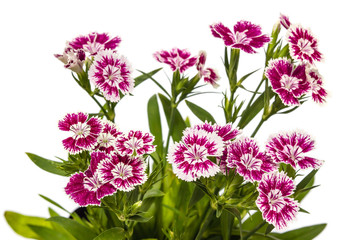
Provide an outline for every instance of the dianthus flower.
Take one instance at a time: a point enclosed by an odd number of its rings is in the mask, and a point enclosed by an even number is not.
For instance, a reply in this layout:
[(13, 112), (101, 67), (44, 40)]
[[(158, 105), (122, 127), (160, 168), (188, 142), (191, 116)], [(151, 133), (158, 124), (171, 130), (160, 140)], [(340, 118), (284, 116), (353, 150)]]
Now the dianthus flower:
[(210, 177), (216, 175), (220, 170), (218, 165), (210, 160), (209, 157), (217, 157), (221, 156), (224, 149), (224, 144), (221, 138), (214, 132), (211, 133), (204, 130), (192, 128), (188, 128), (184, 130), (184, 134), (180, 142), (176, 143), (169, 151), (167, 158), (169, 163), (171, 163), (173, 167), (173, 171), (177, 176), (179, 178), (186, 181), (195, 181), (201, 177)]
[(288, 222), (292, 221), (299, 210), (299, 203), (293, 199), (288, 197), (293, 194), (294, 187), (295, 188), (293, 180), (287, 176), (285, 172), (279, 172), (275, 171), (270, 173), (265, 173), (262, 178), (257, 189), (259, 193), (259, 195), (256, 201), (256, 204), (262, 213), (263, 218), (269, 223), (274, 225), (278, 230), (285, 228), (287, 226)]
[(115, 152), (113, 152), (109, 157), (109, 158), (99, 163), (98, 171), (100, 178), (103, 182), (108, 182), (112, 184), (115, 188), (120, 190), (126, 192), (133, 190), (137, 185), (141, 185), (147, 180), (147, 176), (145, 172), (146, 168), (146, 165), (142, 157), (135, 157), (127, 155), (122, 156)]
[(72, 48), (76, 50), (81, 49), (85, 51), (90, 53), (92, 55), (96, 55), (99, 51), (108, 49), (112, 50), (116, 48), (119, 44), (121, 41), (120, 37), (117, 36), (112, 38), (106, 33), (99, 33), (93, 32), (85, 36), (81, 36), (77, 37), (70, 42), (69, 44)]
[(154, 136), (153, 136), (149, 133), (144, 133), (141, 131), (131, 131), (126, 135), (122, 135), (118, 137), (115, 144), (116, 146), (117, 151), (122, 155), (139, 155), (150, 154), (155, 151), (156, 146), (152, 144), (154, 140)]
[(310, 85), (310, 89), (312, 96), (312, 98), (315, 102), (320, 103), (324, 103), (326, 98), (327, 94), (326, 90), (323, 88), (323, 84), (322, 77), (319, 73), (315, 66), (311, 65), (308, 65), (306, 69), (306, 71), (307, 79)]
[(288, 16), (281, 14), (280, 15), (280, 21), (281, 25), (286, 29), (289, 29), (290, 25), (291, 27), (291, 22), (289, 20)]
[(276, 163), (284, 162), (282, 163), (290, 164), (295, 169), (297, 164), (301, 169), (311, 168), (318, 169), (323, 163), (323, 161), (310, 157), (304, 155), (310, 151), (314, 149), (314, 142), (309, 135), (296, 132), (286, 134), (280, 134), (270, 139), (266, 146), (266, 149), (268, 153), (273, 159)]
[(93, 149), (103, 151), (106, 153), (110, 153), (115, 150), (115, 145), (117, 137), (121, 136), (123, 133), (118, 130), (117, 126), (113, 123), (107, 120), (102, 120), (103, 127), (102, 131), (99, 135), (97, 141), (98, 142), (97, 146)]
[(62, 141), (65, 149), (71, 154), (76, 154), (84, 150), (92, 150), (95, 146), (97, 142), (97, 139), (102, 130), (102, 126), (101, 122), (98, 118), (92, 117), (89, 120), (87, 114), (81, 112), (75, 113), (67, 114), (63, 119), (59, 121), (58, 126), (60, 130), (65, 131), (69, 131), (73, 133), (73, 136), (67, 138)]
[(155, 52), (153, 55), (155, 59), (161, 63), (164, 63), (169, 65), (173, 71), (179, 70), (180, 73), (182, 73), (189, 68), (195, 65), (197, 61), (197, 57), (191, 57), (191, 53), (188, 50), (184, 49), (173, 48), (171, 51), (167, 51), (163, 50), (158, 52)]
[(305, 63), (298, 66), (294, 66), (288, 59), (282, 58), (278, 59), (274, 59), (269, 61), (268, 66), (265, 70), (265, 75), (270, 81), (272, 88), (279, 96), (284, 104), (289, 106), (294, 105), (299, 105), (299, 102), (298, 98), (309, 90), (309, 82), (307, 81), (305, 69)]
[(221, 138), (224, 142), (227, 141), (231, 140), (237, 137), (241, 132), (242, 131), (237, 128), (232, 128), (232, 125), (229, 123), (224, 126), (216, 125), (218, 124), (212, 124), (207, 122), (203, 123), (194, 126), (194, 129), (203, 130), (204, 130), (210, 133), (215, 133), (219, 136), (221, 137)]
[(322, 58), (322, 54), (318, 50), (318, 41), (309, 30), (304, 28), (299, 25), (291, 25), (288, 30), (288, 34), (287, 39), (289, 44), (290, 54), (292, 58), (304, 62), (302, 61), (308, 62), (312, 64), (316, 61), (320, 61)]
[(209, 68), (205, 68), (206, 56), (206, 52), (204, 51), (200, 51), (196, 65), (196, 67), (199, 72), (199, 74), (200, 78), (204, 77), (204, 82), (211, 84), (214, 88), (218, 88), (216, 87), (220, 86), (216, 83), (220, 78), (218, 74), (215, 69)]
[(98, 169), (99, 163), (104, 160), (108, 158), (105, 153), (101, 152), (93, 152), (91, 155), (91, 159), (89, 168), (83, 173), (83, 172), (76, 173), (72, 175), (69, 182), (65, 188), (65, 191), (70, 197), (72, 199), (81, 206), (94, 205), (100, 205), (100, 199), (108, 195), (112, 195), (116, 190), (112, 184), (102, 181), (99, 176)]
[(116, 53), (111, 50), (105, 50), (101, 51), (95, 56), (94, 61), (90, 68), (89, 73), (89, 79), (94, 83), (96, 87), (100, 89), (106, 99), (112, 102), (118, 102), (120, 99), (119, 89), (123, 94), (131, 93), (134, 87), (134, 80), (130, 75), (132, 71), (130, 65), (127, 60), (124, 56), (119, 57), (117, 53)]
[(83, 71), (83, 65), (86, 55), (85, 57), (85, 52), (81, 49), (76, 50), (72, 48), (69, 46), (67, 46), (64, 51), (62, 55), (60, 54), (54, 54), (55, 57), (59, 60), (64, 63), (64, 67), (78, 73)]
[(270, 157), (265, 154), (264, 152), (260, 152), (257, 143), (252, 139), (245, 137), (232, 142), (228, 147), (227, 167), (231, 168), (235, 168), (237, 173), (242, 176), (243, 176), (245, 180), (254, 181), (260, 181), (264, 173), (273, 171), (277, 169), (277, 165), (272, 161)]
[(220, 38), (224, 41), (225, 45), (234, 48), (238, 48), (248, 53), (255, 53), (254, 48), (258, 48), (262, 47), (266, 43), (270, 41), (269, 35), (262, 34), (260, 26), (250, 23), (252, 22), (242, 20), (236, 23), (234, 27), (234, 33), (232, 33), (230, 29), (226, 27), (221, 23), (217, 23), (210, 26), (211, 31), (214, 37)]

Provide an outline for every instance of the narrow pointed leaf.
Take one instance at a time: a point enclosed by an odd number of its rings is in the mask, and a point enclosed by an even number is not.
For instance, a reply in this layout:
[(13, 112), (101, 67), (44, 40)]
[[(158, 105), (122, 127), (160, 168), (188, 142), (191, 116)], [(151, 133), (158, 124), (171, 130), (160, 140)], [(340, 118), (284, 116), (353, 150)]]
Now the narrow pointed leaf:
[(162, 156), (163, 150), (163, 144), (162, 133), (161, 120), (160, 116), (159, 107), (156, 94), (149, 99), (147, 108), (148, 116), (148, 120), (150, 132), (154, 135), (155, 139), (153, 143), (156, 147), (156, 153), (157, 151), (160, 156)]
[(145, 194), (143, 198), (143, 200), (150, 198), (161, 197), (165, 195), (164, 192), (160, 191), (162, 190), (156, 189), (150, 189), (152, 190), (148, 190)]
[(51, 199), (43, 195), (39, 194), (39, 196), (50, 203), (66, 212), (70, 214), (70, 212), (64, 208), (62, 206)]
[(260, 69), (261, 68), (257, 69), (247, 74), (240, 78), (240, 79), (237, 84), (237, 86), (241, 86), (244, 81), (250, 76), (254, 73), (260, 70)]
[(160, 69), (156, 69), (148, 73), (145, 73), (141, 71), (138, 71), (142, 73), (143, 74), (139, 76), (134, 79), (135, 81), (135, 87), (137, 86), (157, 73), (157, 72), (161, 70), (163, 68), (158, 68)]
[(327, 224), (317, 224), (319, 225), (314, 225), (301, 228), (283, 233), (271, 233), (271, 235), (279, 238), (285, 240), (311, 240), (313, 239), (321, 233), (325, 228)]
[(56, 231), (56, 230), (45, 227), (33, 225), (29, 225), (29, 228), (33, 231), (39, 236), (41, 240), (72, 240), (74, 239), (70, 237), (70, 238), (65, 234), (61, 232)]
[(195, 204), (203, 198), (205, 194), (198, 186), (194, 186), (196, 187), (194, 189), (188, 205), (188, 209), (192, 208)]
[(18, 234), (24, 237), (29, 238), (38, 238), (38, 236), (29, 226), (29, 225), (33, 225), (38, 226), (51, 228), (51, 223), (47, 221), (46, 220), (45, 218), (30, 216), (26, 216), (15, 212), (7, 211), (3, 214), (7, 222), (12, 229)]
[(126, 240), (125, 233), (124, 229), (119, 227), (115, 227), (107, 230), (103, 232), (95, 238), (92, 240)]
[(302, 180), (296, 187), (295, 193), (299, 192), (300, 190), (305, 188), (307, 185), (312, 179), (315, 175), (317, 173), (318, 169), (314, 170), (312, 170), (307, 176), (302, 179)]
[(213, 124), (216, 123), (215, 119), (213, 117), (209, 112), (197, 105), (191, 102), (186, 100), (187, 101), (185, 101), (190, 110), (194, 113), (194, 115), (200, 119), (200, 120), (204, 122), (207, 121), (213, 123)]
[(57, 223), (63, 227), (72, 235), (78, 240), (85, 240), (92, 239), (96, 237), (96, 234), (89, 228), (71, 219), (66, 218), (58, 216), (59, 217), (52, 217), (47, 220), (50, 221)]
[(233, 227), (234, 220), (234, 216), (228, 212), (226, 211), (222, 213), (220, 219), (221, 231), (222, 239), (225, 240), (230, 240), (232, 227)]
[(69, 176), (69, 174), (65, 171), (61, 170), (60, 167), (62, 164), (62, 163), (46, 159), (34, 154), (30, 153), (26, 153), (27, 155), (33, 162), (35, 164), (40, 168), (48, 172), (62, 176)]

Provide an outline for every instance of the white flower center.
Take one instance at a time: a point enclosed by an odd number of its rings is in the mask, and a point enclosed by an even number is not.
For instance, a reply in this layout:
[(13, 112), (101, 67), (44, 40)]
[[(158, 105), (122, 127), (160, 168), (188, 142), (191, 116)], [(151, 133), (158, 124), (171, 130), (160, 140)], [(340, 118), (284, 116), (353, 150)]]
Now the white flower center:
[(76, 139), (76, 137), (80, 137), (84, 138), (87, 137), (90, 133), (91, 127), (85, 123), (78, 122), (80, 123), (75, 124), (70, 127), (70, 131), (74, 132), (75, 136)]
[(273, 189), (269, 192), (268, 196), (270, 208), (273, 211), (279, 212), (283, 208), (286, 203), (285, 204), (284, 198), (282, 195), (281, 191), (278, 189)]
[(284, 150), (287, 154), (290, 159), (292, 159), (296, 164), (296, 162), (301, 160), (303, 157), (301, 156), (302, 150), (299, 146), (295, 145), (296, 146), (287, 145), (284, 149)]
[(280, 81), (281, 85), (281, 87), (284, 89), (289, 90), (287, 91), (291, 92), (295, 90), (299, 87), (299, 83), (301, 80), (295, 77), (289, 76), (285, 74), (281, 77)]
[(187, 162), (194, 163), (199, 162), (203, 162), (204, 157), (206, 156), (207, 150), (204, 146), (199, 146), (195, 144), (196, 145), (192, 145), (194, 146), (189, 147), (188, 151), (184, 153), (185, 159)]
[(249, 30), (246, 30), (242, 32), (236, 32), (235, 35), (235, 43), (240, 44), (247, 45), (249, 44), (251, 39), (248, 38), (246, 34), (246, 32)]
[(297, 45), (299, 47), (300, 51), (301, 52), (310, 56), (311, 55), (314, 53), (314, 49), (311, 46), (311, 42), (309, 40), (301, 38), (298, 42)]
[(130, 139), (124, 143), (125, 147), (131, 149), (136, 150), (142, 148), (144, 146), (143, 139), (138, 139), (134, 137)]
[(90, 191), (97, 191), (101, 186), (102, 185), (99, 179), (94, 175), (93, 177), (85, 177), (83, 181), (84, 187), (86, 189)]
[(108, 147), (112, 146), (116, 138), (112, 135), (109, 133), (103, 133), (99, 135), (98, 140), (99, 145), (102, 147), (108, 148)]
[(120, 163), (115, 166), (115, 167), (111, 172), (115, 178), (127, 179), (128, 178), (133, 176), (132, 172), (132, 168), (133, 169), (131, 165), (125, 165), (124, 163), (120, 162)]
[(119, 68), (114, 66), (108, 65), (104, 70), (104, 76), (107, 81), (108, 84), (112, 86), (118, 86), (116, 85), (122, 81), (122, 79), (120, 73)]
[(249, 170), (260, 170), (261, 168), (262, 161), (261, 160), (254, 157), (253, 158), (253, 154), (249, 153), (242, 155), (241, 160), (245, 167)]

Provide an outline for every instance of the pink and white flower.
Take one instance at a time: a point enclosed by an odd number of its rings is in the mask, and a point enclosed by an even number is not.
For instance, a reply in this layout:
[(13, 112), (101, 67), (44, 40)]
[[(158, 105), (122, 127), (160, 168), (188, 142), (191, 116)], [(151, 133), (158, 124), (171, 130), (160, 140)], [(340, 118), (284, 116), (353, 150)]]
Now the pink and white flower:
[(238, 48), (248, 53), (255, 53), (254, 48), (260, 48), (266, 43), (270, 41), (270, 37), (268, 35), (261, 33), (261, 27), (257, 25), (251, 23), (251, 22), (242, 20), (236, 23), (234, 27), (234, 34), (230, 29), (226, 27), (221, 23), (217, 23), (210, 26), (211, 31), (214, 37), (220, 38), (224, 41), (225, 45), (234, 48)]
[(268, 153), (276, 163), (282, 162), (291, 165), (294, 169), (298, 165), (302, 169), (310, 168), (318, 169), (323, 163), (323, 161), (310, 157), (304, 155), (314, 149), (314, 142), (309, 135), (297, 132), (286, 134), (279, 134), (276, 136), (271, 138), (267, 144), (266, 149)]
[(282, 26), (286, 29), (290, 29), (289, 28), (291, 25), (291, 23), (288, 16), (281, 14), (280, 15), (280, 22)]
[(179, 178), (186, 181), (195, 181), (201, 177), (210, 177), (216, 175), (220, 171), (220, 167), (209, 159), (209, 157), (219, 157), (222, 155), (224, 148), (224, 144), (221, 138), (215, 132), (211, 133), (201, 129), (188, 128), (184, 130), (184, 134), (180, 142), (176, 143), (169, 151), (167, 158), (169, 163), (171, 163), (173, 167), (173, 171), (177, 176)]
[(102, 130), (102, 125), (100, 120), (94, 116), (89, 119), (87, 114), (81, 112), (75, 113), (67, 114), (63, 119), (59, 121), (58, 126), (60, 130), (72, 132), (73, 134), (72, 136), (67, 138), (62, 141), (65, 149), (71, 154), (76, 154), (84, 150), (92, 150), (95, 146), (97, 142), (97, 139)]
[(103, 151), (108, 154), (115, 150), (115, 147), (116, 139), (120, 136), (124, 134), (119, 130), (115, 124), (107, 120), (102, 120), (103, 127), (102, 131), (99, 135), (97, 140), (98, 144), (97, 145), (94, 149), (96, 150)]
[(115, 144), (116, 146), (117, 151), (122, 155), (139, 155), (150, 154), (155, 151), (156, 146), (152, 144), (154, 140), (154, 136), (153, 136), (149, 133), (142, 133), (144, 132), (137, 130), (139, 131), (131, 131), (126, 135), (122, 135), (118, 137)]
[(318, 41), (313, 35), (309, 29), (304, 28), (299, 25), (292, 25), (288, 30), (287, 40), (288, 40), (290, 52), (291, 57), (298, 60), (302, 62), (308, 62), (312, 64), (316, 61), (322, 60), (322, 54), (318, 50)]
[(122, 94), (126, 94), (131, 93), (134, 87), (134, 80), (131, 76), (132, 70), (130, 64), (124, 56), (120, 56), (116, 53), (111, 50), (105, 50), (101, 51), (95, 56), (94, 61), (90, 68), (89, 73), (89, 79), (94, 83), (96, 87), (100, 89), (106, 99), (112, 102), (118, 102), (120, 99), (119, 89)]
[(69, 44), (72, 48), (76, 50), (81, 49), (85, 51), (90, 53), (91, 55), (95, 55), (100, 51), (108, 49), (113, 50), (117, 47), (121, 41), (120, 37), (117, 36), (112, 38), (106, 33), (101, 33), (93, 32), (85, 36), (81, 36), (77, 37), (70, 42)]
[(122, 156), (115, 152), (110, 155), (109, 158), (99, 163), (98, 171), (100, 178), (103, 182), (107, 182), (112, 184), (116, 189), (127, 192), (133, 190), (137, 186), (143, 184), (147, 180), (147, 176), (145, 172), (146, 168), (146, 165), (144, 161), (141, 157), (135, 157), (127, 155)]
[(191, 53), (187, 50), (185, 49), (174, 48), (170, 51), (166, 51), (164, 50), (157, 52), (156, 51), (153, 55), (155, 59), (161, 63), (164, 63), (169, 65), (173, 72), (174, 71), (179, 70), (180, 73), (182, 73), (189, 68), (195, 65), (197, 61), (197, 57), (191, 57)]
[(194, 126), (194, 129), (203, 130), (204, 130), (210, 133), (215, 133), (219, 136), (221, 137), (221, 138), (224, 142), (229, 141), (236, 138), (241, 132), (242, 131), (237, 128), (233, 128), (230, 122), (224, 126), (222, 126), (215, 124), (208, 123), (207, 121), (204, 123), (202, 123)]
[(65, 191), (70, 197), (72, 199), (81, 206), (94, 205), (100, 205), (100, 199), (108, 195), (112, 195), (116, 190), (112, 184), (102, 181), (97, 170), (100, 162), (108, 158), (105, 153), (101, 152), (93, 152), (91, 155), (91, 160), (89, 168), (83, 173), (83, 172), (76, 173), (72, 175), (69, 182), (65, 188)]
[(76, 50), (72, 48), (67, 44), (67, 46), (64, 51), (62, 55), (60, 54), (54, 54), (55, 57), (59, 60), (64, 63), (64, 67), (73, 71), (79, 73), (83, 71), (83, 64), (85, 60), (85, 52), (81, 49)]
[(264, 152), (260, 152), (259, 148), (257, 144), (254, 140), (250, 138), (245, 137), (232, 142), (228, 147), (227, 167), (231, 168), (235, 168), (237, 173), (242, 176), (243, 176), (245, 180), (254, 181), (260, 181), (264, 173), (273, 171), (277, 169), (277, 165), (272, 161), (270, 157), (265, 154)]
[(196, 67), (199, 72), (199, 76), (200, 78), (204, 77), (204, 81), (207, 83), (211, 84), (214, 88), (217, 88), (219, 86), (216, 82), (220, 79), (220, 77), (217, 72), (217, 71), (211, 68), (205, 68), (206, 56), (206, 52), (204, 51), (200, 51), (196, 64)]
[(322, 77), (319, 73), (316, 67), (312, 65), (307, 65), (306, 72), (308, 82), (309, 82), (311, 94), (312, 94), (312, 98), (315, 102), (320, 103), (324, 103), (327, 95), (327, 91), (323, 88), (323, 84)]
[(294, 105), (300, 105), (298, 98), (300, 97), (308, 91), (310, 87), (306, 77), (305, 64), (303, 64), (296, 66), (291, 63), (289, 59), (283, 58), (275, 59), (269, 61), (268, 66), (265, 70), (265, 75), (270, 81), (272, 88), (279, 96), (284, 104), (289, 106)]
[(293, 220), (299, 210), (299, 203), (295, 200), (287, 196), (292, 195), (295, 187), (293, 180), (287, 176), (285, 172), (279, 172), (275, 171), (270, 173), (265, 173), (262, 178), (257, 189), (259, 193), (259, 195), (256, 201), (256, 204), (262, 213), (263, 219), (269, 223), (274, 225), (278, 230), (285, 228), (289, 222)]

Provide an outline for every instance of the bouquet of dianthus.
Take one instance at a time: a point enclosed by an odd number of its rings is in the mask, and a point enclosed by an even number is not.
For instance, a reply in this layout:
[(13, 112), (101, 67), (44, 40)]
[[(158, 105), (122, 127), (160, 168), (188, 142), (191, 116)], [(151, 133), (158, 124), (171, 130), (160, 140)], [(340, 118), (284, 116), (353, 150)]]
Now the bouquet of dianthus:
[[(59, 129), (70, 134), (61, 142), (68, 153), (67, 158), (53, 161), (28, 152), (29, 158), (44, 171), (70, 178), (64, 192), (80, 206), (76, 211), (68, 211), (53, 200), (41, 195), (46, 200), (67, 214), (63, 217), (50, 207), (50, 218), (32, 217), (6, 211), (5, 216), (13, 230), (24, 237), (47, 240), (62, 239), (69, 240), (144, 239), (258, 239), (313, 239), (325, 228), (326, 224), (315, 225), (289, 231), (272, 232), (285, 229), (299, 212), (309, 213), (300, 204), (303, 198), (314, 188), (314, 177), (323, 161), (310, 156), (309, 152), (314, 149), (314, 140), (307, 134), (299, 131), (274, 133), (262, 149), (254, 138), (263, 123), (276, 114), (289, 114), (301, 106), (311, 97), (316, 103), (324, 103), (327, 94), (323, 87), (322, 78), (314, 64), (322, 59), (322, 55), (318, 50), (317, 40), (309, 30), (299, 25), (291, 24), (286, 16), (281, 15), (270, 35), (263, 33), (260, 27), (248, 21), (237, 21), (232, 31), (221, 23), (212, 24), (210, 28), (212, 35), (223, 40), (225, 45), (223, 63), (228, 81), (228, 89), (223, 94), (221, 105), (225, 120), (216, 119), (207, 110), (188, 100), (193, 96), (207, 93), (200, 90), (206, 84), (218, 87), (220, 76), (216, 70), (206, 66), (206, 52), (201, 50), (196, 57), (185, 49), (164, 50), (154, 53), (155, 60), (170, 66), (173, 75), (168, 87), (155, 78), (160, 68), (134, 78), (131, 67), (127, 59), (116, 51), (121, 39), (107, 34), (94, 32), (84, 36), (80, 36), (67, 43), (63, 54), (54, 55), (70, 70), (75, 81), (96, 103), (100, 109), (98, 113), (68, 113), (58, 123)], [(119, 101), (128, 95), (145, 80), (153, 81), (161, 91), (150, 98), (147, 106), (149, 132), (136, 130), (125, 132), (115, 124), (115, 109)], [(257, 70), (238, 78), (240, 52), (251, 54), (264, 47), (265, 53), (265, 64), (262, 76), (256, 89), (249, 90), (244, 84)], [(202, 123), (191, 125), (189, 118), (183, 118), (177, 106), (184, 103)], [(241, 132), (252, 120), (261, 118), (251, 136), (246, 136)], [(240, 90), (250, 95), (250, 99), (241, 99)], [(196, 74), (190, 78), (188, 68), (196, 69)], [(287, 32), (281, 37), (280, 33), (282, 28)]]

